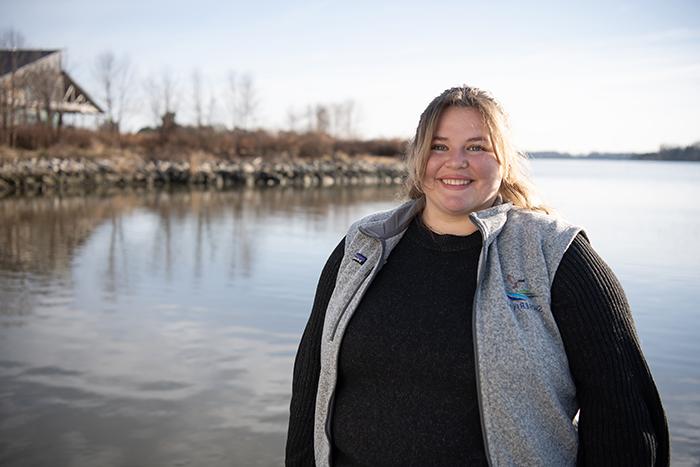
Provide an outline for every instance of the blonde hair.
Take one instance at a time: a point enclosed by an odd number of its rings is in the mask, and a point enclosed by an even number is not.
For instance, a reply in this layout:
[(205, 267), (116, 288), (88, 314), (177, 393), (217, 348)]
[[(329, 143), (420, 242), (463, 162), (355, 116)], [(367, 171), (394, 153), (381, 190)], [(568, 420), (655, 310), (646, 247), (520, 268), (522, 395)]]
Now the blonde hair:
[(448, 89), (431, 101), (421, 115), (414, 138), (410, 141), (406, 156), (408, 174), (405, 184), (406, 195), (413, 200), (424, 196), (422, 184), (433, 138), (440, 115), (448, 107), (457, 107), (472, 108), (479, 111), (487, 128), (496, 158), (501, 168), (502, 180), (499, 192), (504, 201), (509, 201), (518, 207), (550, 214), (552, 210), (541, 203), (536, 197), (533, 185), (529, 180), (527, 158), (525, 154), (516, 150), (512, 143), (506, 114), (498, 102), (486, 91), (465, 85)]

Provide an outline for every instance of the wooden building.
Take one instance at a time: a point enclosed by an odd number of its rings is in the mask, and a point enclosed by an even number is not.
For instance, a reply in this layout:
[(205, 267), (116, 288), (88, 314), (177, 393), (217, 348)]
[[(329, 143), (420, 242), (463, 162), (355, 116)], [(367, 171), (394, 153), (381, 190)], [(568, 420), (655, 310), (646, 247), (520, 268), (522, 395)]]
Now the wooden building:
[(13, 49), (0, 49), (0, 110), (3, 130), (18, 125), (39, 122), (43, 122), (59, 128), (62, 124), (63, 114), (90, 114), (94, 115), (103, 113), (102, 109), (75, 81), (62, 67), (61, 50)]

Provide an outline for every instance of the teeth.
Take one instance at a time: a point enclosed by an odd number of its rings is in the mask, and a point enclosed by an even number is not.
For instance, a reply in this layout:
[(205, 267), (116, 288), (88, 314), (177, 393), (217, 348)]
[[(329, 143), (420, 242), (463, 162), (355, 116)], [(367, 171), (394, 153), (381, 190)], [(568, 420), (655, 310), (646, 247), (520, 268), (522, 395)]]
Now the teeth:
[(467, 185), (472, 182), (470, 181), (472, 180), (458, 179), (442, 179), (442, 182), (449, 185)]

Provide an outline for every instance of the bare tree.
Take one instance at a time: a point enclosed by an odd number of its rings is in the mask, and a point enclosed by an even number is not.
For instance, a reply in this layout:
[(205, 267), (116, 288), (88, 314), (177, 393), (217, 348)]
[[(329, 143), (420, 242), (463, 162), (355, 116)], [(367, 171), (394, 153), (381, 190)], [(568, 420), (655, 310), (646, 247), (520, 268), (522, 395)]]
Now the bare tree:
[(176, 95), (177, 91), (175, 81), (171, 74), (168, 70), (164, 70), (158, 79), (151, 75), (144, 83), (144, 89), (147, 95), (152, 116), (156, 126), (160, 126), (163, 122), (164, 116), (169, 115), (173, 118), (177, 110), (176, 101)]
[(313, 106), (309, 105), (307, 105), (305, 118), (306, 120), (306, 131), (310, 133), (314, 130), (315, 119), (314, 118), (314, 110)]
[(330, 125), (330, 118), (328, 109), (325, 105), (317, 104), (315, 108), (315, 130), (320, 133), (328, 133)]
[(23, 34), (14, 28), (10, 28), (3, 31), (0, 35), (0, 43), (3, 48), (14, 50), (24, 47), (26, 42), (25, 38)]
[(340, 138), (352, 138), (354, 135), (355, 119), (356, 121), (355, 110), (355, 103), (351, 98), (345, 101), (331, 104), (332, 120), (331, 129), (333, 136)]
[(164, 70), (161, 76), (162, 90), (165, 113), (176, 113), (178, 109), (177, 106), (177, 86), (172, 74), (169, 70)]
[(209, 103), (208, 105), (206, 122), (207, 126), (212, 127), (214, 124), (214, 119), (216, 112), (216, 100), (214, 96), (215, 95), (210, 95)]
[(134, 77), (134, 71), (131, 62), (127, 56), (123, 56), (121, 60), (121, 69), (116, 80), (116, 97), (117, 101), (115, 117), (117, 133), (119, 132), (126, 116), (130, 112), (131, 107)]
[(118, 60), (112, 51), (105, 51), (97, 57), (94, 67), (93, 72), (100, 86), (103, 99), (106, 107), (107, 119), (110, 128), (118, 133), (122, 119), (126, 111), (127, 103), (132, 77), (130, 62), (126, 56)]
[(17, 76), (17, 56), (16, 49), (24, 47), (25, 43), (25, 38), (20, 32), (11, 28), (4, 31), (0, 35), (0, 48), (9, 49), (9, 53), (4, 55), (3, 59), (8, 61), (8, 63), (0, 63), (2, 69), (9, 69), (9, 79), (4, 80), (1, 84), (0, 91), (0, 112), (2, 120), (3, 140), (11, 146), (15, 146), (16, 133), (15, 128), (18, 103), (18, 89), (22, 86)]
[(354, 136), (355, 116), (355, 104), (353, 100), (349, 99), (345, 101), (328, 104), (319, 104), (307, 107), (307, 127), (308, 131), (324, 132), (329, 133), (338, 138), (351, 138)]
[(231, 130), (235, 129), (238, 123), (238, 116), (239, 112), (238, 107), (237, 79), (236, 74), (233, 70), (229, 70), (227, 76), (226, 99), (225, 97), (226, 106), (230, 116)]
[(36, 102), (35, 111), (37, 121), (42, 121), (42, 110), (45, 118), (44, 122), (48, 128), (52, 128), (56, 112), (55, 103), (62, 101), (63, 82), (60, 65), (45, 62), (35, 65), (25, 73), (25, 88), (28, 102)]
[(212, 127), (216, 112), (216, 99), (213, 92), (211, 92), (211, 85), (205, 80), (203, 80), (202, 75), (199, 69), (194, 69), (191, 76), (192, 80), (192, 103), (196, 126), (200, 128), (205, 125)]
[(347, 138), (351, 138), (355, 136), (355, 128), (357, 119), (355, 101), (351, 99), (347, 99), (342, 105), (342, 123), (340, 126), (339, 131), (341, 135)]
[(97, 56), (93, 72), (101, 88), (102, 93), (102, 97), (104, 101), (108, 121), (109, 125), (114, 123), (114, 81), (117, 68), (116, 59), (112, 51), (106, 51)]
[(203, 123), (203, 100), (202, 91), (201, 74), (199, 70), (195, 69), (192, 73), (192, 95), (195, 118), (196, 124), (198, 128), (201, 128)]
[(248, 73), (242, 76), (240, 83), (238, 99), (239, 103), (238, 110), (238, 118), (240, 125), (243, 129), (248, 129), (250, 125), (255, 123), (258, 105), (257, 93), (254, 86), (252, 76)]
[(298, 128), (298, 123), (300, 118), (293, 107), (287, 107), (287, 124), (288, 130), (292, 132), (296, 132)]
[(63, 125), (63, 117), (66, 110), (64, 104), (70, 99), (66, 93), (68, 90), (69, 84), (67, 71), (75, 68), (74, 63), (70, 58), (70, 55), (65, 51), (58, 54), (58, 60), (57, 64), (58, 76), (57, 84), (59, 93), (56, 100), (51, 104), (55, 106), (56, 122), (56, 137), (59, 138)]
[(330, 104), (331, 119), (330, 130), (331, 134), (336, 137), (341, 137), (341, 128), (343, 117), (343, 108), (342, 104), (338, 103)]
[(144, 91), (148, 101), (152, 119), (155, 127), (159, 126), (161, 122), (161, 117), (163, 114), (163, 110), (161, 98), (160, 86), (153, 76), (149, 76), (144, 82)]

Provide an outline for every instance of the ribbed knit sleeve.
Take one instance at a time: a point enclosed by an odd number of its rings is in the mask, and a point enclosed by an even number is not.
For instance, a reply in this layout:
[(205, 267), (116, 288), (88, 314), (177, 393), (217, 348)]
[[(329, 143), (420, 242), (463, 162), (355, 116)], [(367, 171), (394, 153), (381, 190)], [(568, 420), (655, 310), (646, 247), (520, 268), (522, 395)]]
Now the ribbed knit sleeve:
[(338, 270), (344, 254), (344, 247), (345, 239), (342, 239), (331, 254), (324, 267), (318, 283), (310, 317), (304, 330), (295, 360), (289, 423), (287, 437), (285, 466), (290, 467), (314, 466), (314, 419), (316, 395), (320, 371), (320, 349), (326, 309), (335, 286)]
[(557, 270), (552, 288), (552, 310), (561, 334), (576, 387), (580, 409), (578, 430), (579, 437), (578, 466), (669, 466), (669, 439), (667, 423), (659, 395), (640, 347), (627, 301), (620, 284), (610, 269), (595, 252), (583, 235), (578, 235), (568, 249)]

